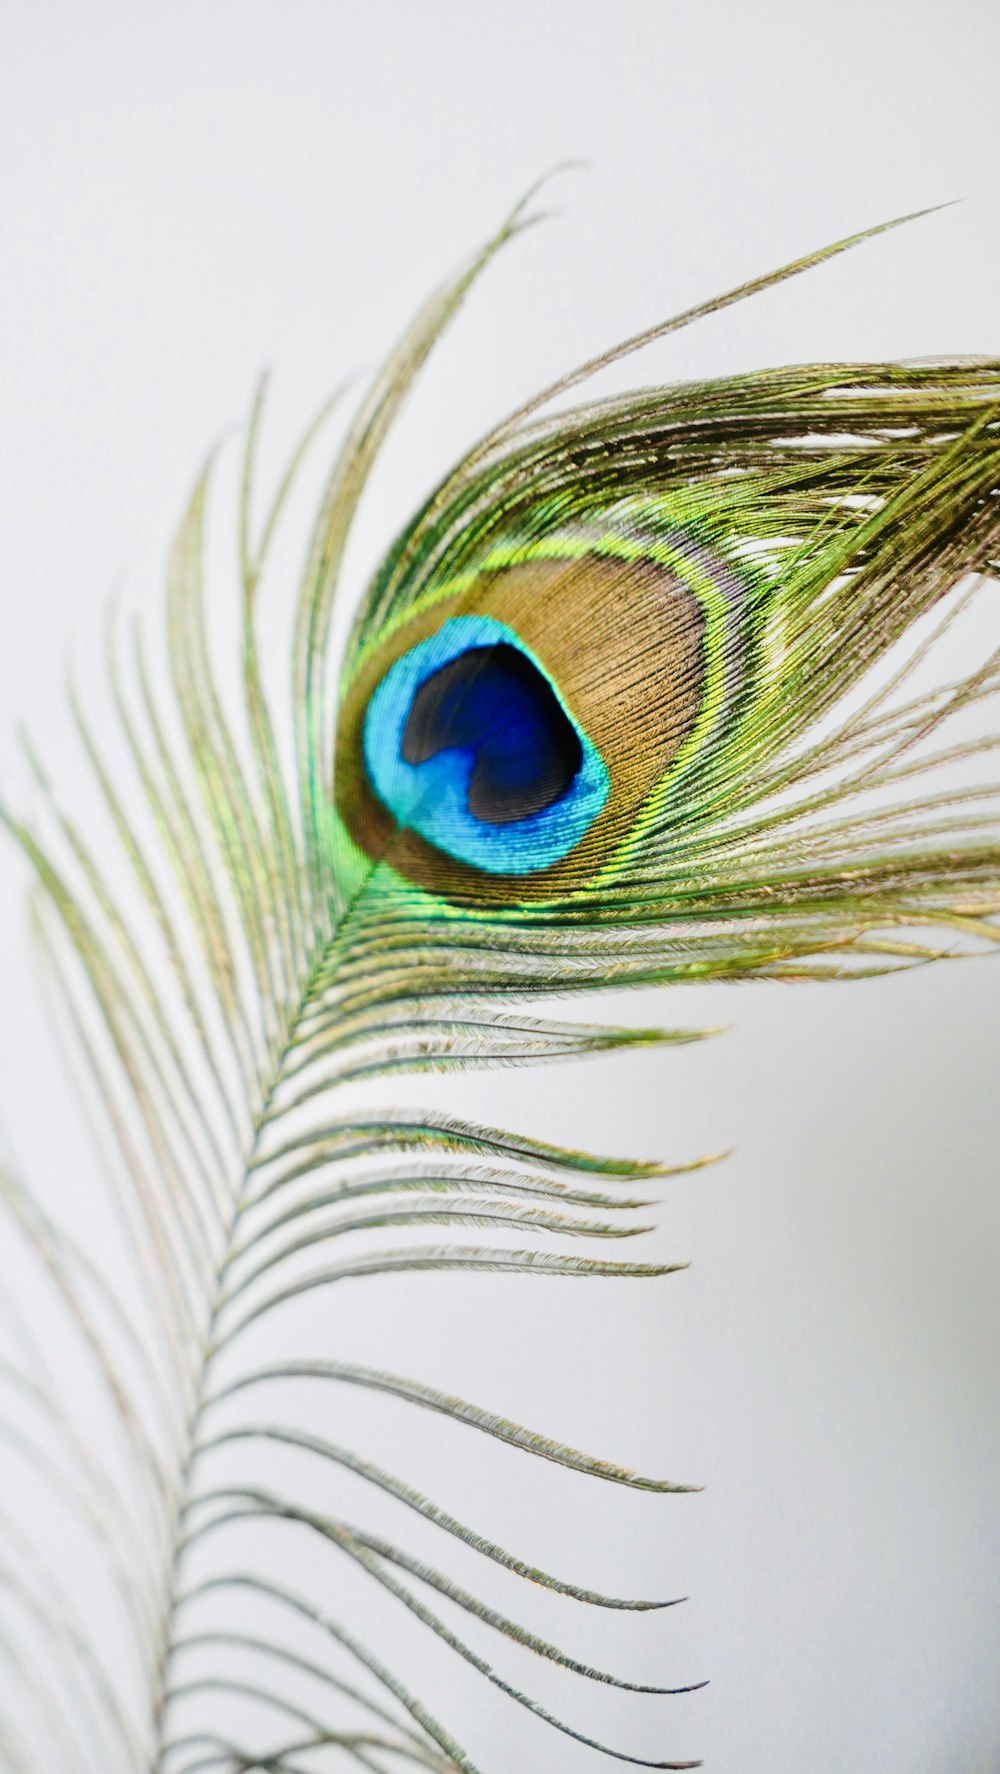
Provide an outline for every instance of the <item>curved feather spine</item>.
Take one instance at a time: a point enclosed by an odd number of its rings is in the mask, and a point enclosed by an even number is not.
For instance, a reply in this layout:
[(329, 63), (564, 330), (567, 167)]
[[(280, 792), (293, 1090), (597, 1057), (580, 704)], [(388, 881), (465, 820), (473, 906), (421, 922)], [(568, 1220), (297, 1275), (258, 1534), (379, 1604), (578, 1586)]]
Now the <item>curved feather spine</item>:
[[(202, 814), (182, 784), (147, 675), (141, 678), (143, 703), (169, 801), (164, 799), (149, 760), (140, 765), (145, 787), (153, 790), (153, 811), (162, 831), (168, 819), (170, 835), (168, 854), (208, 942), (207, 963), (243, 1036), (243, 1046), (230, 1047), (230, 1061), (218, 1052), (213, 1071), (218, 1083), (225, 1067), (235, 1057), (242, 1073), (241, 1090), (258, 1103), (254, 1116), (260, 1128), (269, 1122), (264, 1068), (274, 1071), (279, 1051), (293, 1043), (294, 1024), (282, 1028), (268, 1005), (278, 1006), (294, 960), (291, 918), (283, 917), (266, 929), (261, 914), (272, 901), (274, 883), (273, 852), (239, 773), (240, 765), (231, 743), (222, 741), (223, 715), (205, 668), (199, 570), (204, 514), (205, 480), (200, 481), (178, 545), (171, 584), (171, 646), (187, 746), (193, 756)], [(267, 989), (254, 996), (265, 1017), (248, 1020), (237, 988), (239, 961), (233, 931), (241, 929), (252, 967)], [(126, 1003), (122, 984), (112, 979), (104, 998), (123, 1031), (117, 1039), (120, 1056), (127, 1050), (123, 1030), (141, 1031), (140, 1013)], [(418, 1148), (429, 1138), (442, 1152), (461, 1151), (469, 1144), (467, 1131), (412, 1122)], [(144, 1050), (166, 1092), (168, 1109), (179, 1102), (169, 1068), (178, 1058), (169, 1036), (157, 1060), (147, 1040)], [(292, 861), (295, 875), (301, 873), (290, 830), (280, 818), (280, 805), (272, 792), (269, 798), (271, 834), (282, 847), (286, 869)], [(174, 939), (171, 960), (187, 1009), (199, 1004), (198, 984)], [(173, 1249), (166, 1268), (184, 1286), (186, 1235), (179, 1243), (168, 1218), (163, 1227), (170, 1244), (160, 1243), (161, 1257)], [(159, 1106), (143, 1091), (138, 1106), (156, 1153), (169, 1157), (159, 1134)], [(446, 1251), (432, 1261), (517, 1264), (529, 1260), (473, 1251), (461, 1259)], [(224, 874), (216, 884), (202, 824), (207, 814), (208, 830), (219, 833)], [(378, 1149), (406, 1151), (391, 1121), (378, 1136)], [(123, 920), (112, 900), (102, 893), (100, 909), (114, 928), (124, 929)], [(256, 721), (260, 755), (272, 756), (258, 706)], [(296, 987), (300, 1002), (308, 1007), (313, 995), (309, 977)], [(154, 876), (143, 861), (138, 871), (148, 900)], [(552, 1030), (552, 1040), (573, 1044), (588, 1038)], [(548, 1148), (526, 1148), (525, 1155), (548, 1160), (557, 1155)], [(176, 1213), (183, 1215), (185, 1196), (180, 1174)], [(96, 871), (82, 852), (84, 874), (94, 883)], [(198, 1009), (196, 1027), (204, 1039), (209, 1025)], [(259, 1136), (251, 1148), (246, 1177), (255, 1175), (254, 1152)], [(168, 918), (161, 912), (158, 922), (170, 945)], [(307, 956), (313, 978), (318, 972), (314, 951)], [(120, 822), (120, 802), (111, 802), (112, 818)], [(236, 888), (234, 909), (225, 904), (232, 885)], [(536, 1025), (532, 1045), (546, 1049)], [(135, 740), (134, 753), (147, 759), (141, 741)], [(101, 765), (100, 776), (106, 791), (111, 779)], [(251, 685), (256, 679), (252, 658), (247, 673)], [(568, 1272), (583, 1273), (584, 1266), (574, 1261)], [(607, 1037), (591, 1036), (589, 1044), (605, 1044)], [(407, 1264), (415, 1260), (402, 1252), (396, 1261)], [(446, 1055), (450, 1036), (438, 1036)], [(131, 844), (133, 863), (140, 853), (134, 839)], [(209, 1336), (218, 1316), (217, 1306), (212, 1313)], [(230, 1260), (223, 1260), (218, 1287)], [(560, 1161), (575, 1165), (575, 1154)], [(192, 1423), (200, 1420), (196, 1403)]]

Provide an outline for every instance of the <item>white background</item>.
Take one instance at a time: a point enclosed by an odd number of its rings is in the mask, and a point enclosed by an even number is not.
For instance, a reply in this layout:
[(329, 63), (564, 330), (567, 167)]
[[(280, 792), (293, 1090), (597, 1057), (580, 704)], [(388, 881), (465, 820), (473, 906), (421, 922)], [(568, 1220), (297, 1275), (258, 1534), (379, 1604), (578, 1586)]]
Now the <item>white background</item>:
[[(409, 4), (172, 0), (159, 4), (0, 3), (0, 784), (22, 795), (14, 728), (25, 716), (57, 765), (69, 745), (59, 712), (70, 649), (87, 662), (110, 593), (154, 608), (170, 528), (205, 449), (243, 417), (260, 367), (275, 367), (271, 465), (326, 392), (383, 352), (424, 297), (540, 173), (569, 158), (589, 163), (551, 187), (559, 217), (505, 255), (426, 374), (367, 505), (350, 565), (353, 589), (432, 480), (492, 419), (563, 369), (636, 328), (853, 230), (932, 203), (963, 202), (660, 346), (628, 374), (659, 380), (804, 359), (907, 357), (1000, 348), (1000, 13), (986, 0), (947, 4)], [(680, 1158), (735, 1145), (726, 1167), (667, 1187), (658, 1249), (695, 1260), (688, 1274), (648, 1288), (567, 1289), (434, 1279), (391, 1291), (335, 1331), (356, 1357), (397, 1363), (588, 1448), (708, 1486), (700, 1498), (604, 1504), (572, 1484), (545, 1489), (547, 1517), (519, 1511), (519, 1466), (484, 1467), (475, 1524), (563, 1571), (590, 1541), (588, 1579), (693, 1596), (647, 1639), (632, 1620), (603, 1626), (599, 1653), (616, 1668), (713, 1684), (689, 1702), (581, 1703), (580, 1718), (641, 1754), (700, 1754), (717, 1774), (993, 1774), (1000, 1765), (1000, 1219), (997, 967), (990, 960), (849, 987), (686, 991), (613, 1008), (646, 1021), (733, 1023), (731, 1034), (697, 1049), (450, 1085), (435, 1098), (577, 1144)], [(16, 1147), (79, 1216), (88, 1180), (29, 970), (21, 868), (0, 857), (0, 1113)], [(598, 1768), (598, 1758), (523, 1721), (496, 1693), (439, 1665), (432, 1700), (488, 1774)], [(996, 644), (995, 609), (976, 633)]]

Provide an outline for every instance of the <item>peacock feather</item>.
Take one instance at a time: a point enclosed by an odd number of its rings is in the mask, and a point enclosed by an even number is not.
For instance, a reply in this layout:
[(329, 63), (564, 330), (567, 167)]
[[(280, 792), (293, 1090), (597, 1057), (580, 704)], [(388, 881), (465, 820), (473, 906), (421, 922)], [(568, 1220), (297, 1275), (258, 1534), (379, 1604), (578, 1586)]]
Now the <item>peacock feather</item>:
[[(357, 1575), (519, 1705), (581, 1744), (638, 1767), (694, 1768), (691, 1748), (632, 1755), (549, 1710), (476, 1648), (487, 1631), (588, 1682), (664, 1696), (700, 1685), (684, 1670), (652, 1687), (572, 1656), (447, 1573), (448, 1546), (585, 1608), (652, 1611), (676, 1598), (605, 1595), (526, 1561), (430, 1500), (407, 1475), (407, 1424), (415, 1410), (589, 1481), (668, 1495), (690, 1487), (591, 1456), (424, 1380), (342, 1360), (313, 1304), (351, 1280), (441, 1271), (583, 1278), (664, 1276), (670, 1267), (603, 1254), (637, 1231), (663, 1164), (564, 1149), (533, 1135), (396, 1106), (396, 1073), (552, 1060), (696, 1035), (547, 1019), (525, 1006), (530, 997), (662, 982), (856, 977), (992, 942), (1000, 894), (997, 793), (970, 769), (965, 788), (938, 787), (927, 772), (989, 750), (988, 740), (942, 739), (941, 728), (1000, 688), (1000, 654), (958, 682), (917, 685), (926, 653), (994, 566), (1000, 541), (1000, 363), (815, 364), (564, 404), (585, 379), (663, 334), (832, 256), (846, 240), (584, 363), (497, 426), (445, 478), (390, 549), (361, 600), (338, 670), (334, 618), (345, 548), (371, 468), (412, 383), (477, 276), (531, 218), (523, 204), (456, 280), (431, 298), (363, 397), (329, 472), (288, 626), (284, 690), (260, 641), (259, 602), (291, 491), (329, 418), (314, 423), (262, 518), (256, 507), (263, 387), (245, 432), (239, 504), (236, 681), (204, 578), (210, 462), (196, 484), (170, 559), (164, 640), (109, 644), (110, 741), (73, 697), (74, 722), (103, 808), (90, 836), (34, 755), (35, 811), (2, 815), (35, 872), (38, 941), (90, 1100), (133, 1285), (125, 1296), (12, 1170), (3, 1172), (11, 1287), (0, 1314), (1, 1434), (33, 1493), (0, 1522), (0, 1644), (5, 1670), (0, 1766), (16, 1774), (423, 1768), (474, 1771), (446, 1718), (447, 1694), (418, 1695), (402, 1650), (365, 1636), (344, 1599)], [(395, 1412), (392, 1471), (327, 1432), (348, 1392)], [(394, 1505), (399, 1540), (339, 1512), (343, 1475)], [(62, 1580), (61, 1543), (76, 1530), (94, 1572), (83, 1598)], [(308, 1545), (313, 1588), (275, 1547), (283, 1534)], [(349, 1086), (383, 1079), (388, 1108), (358, 1108)], [(441, 1543), (440, 1562), (408, 1549), (407, 1520)]]

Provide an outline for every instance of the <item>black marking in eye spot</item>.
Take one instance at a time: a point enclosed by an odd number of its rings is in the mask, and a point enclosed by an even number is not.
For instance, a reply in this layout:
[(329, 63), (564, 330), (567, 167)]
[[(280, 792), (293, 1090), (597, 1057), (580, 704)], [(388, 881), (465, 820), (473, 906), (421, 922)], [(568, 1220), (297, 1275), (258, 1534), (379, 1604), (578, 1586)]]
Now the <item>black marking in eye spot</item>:
[(472, 647), (434, 672), (416, 690), (405, 725), (401, 750), (406, 763), (417, 765), (447, 748), (472, 751), (475, 759), (468, 788), (468, 809), (475, 818), (498, 825), (525, 819), (551, 806), (566, 794), (582, 764), (583, 750), (579, 736), (543, 673), (517, 648), (500, 641), (492, 646)]

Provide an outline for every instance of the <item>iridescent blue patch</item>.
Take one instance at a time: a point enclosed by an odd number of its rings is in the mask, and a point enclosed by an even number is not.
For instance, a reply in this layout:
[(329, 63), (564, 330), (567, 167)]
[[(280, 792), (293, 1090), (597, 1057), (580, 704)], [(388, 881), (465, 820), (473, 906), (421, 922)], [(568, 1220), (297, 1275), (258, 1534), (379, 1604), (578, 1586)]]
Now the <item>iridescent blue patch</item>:
[(401, 827), (413, 829), (439, 850), (492, 874), (536, 872), (561, 859), (577, 844), (605, 804), (609, 790), (609, 776), (602, 757), (567, 708), (549, 675), (510, 627), (488, 616), (448, 618), (437, 632), (412, 648), (391, 666), (371, 697), (363, 726), (364, 759), (371, 786)]

